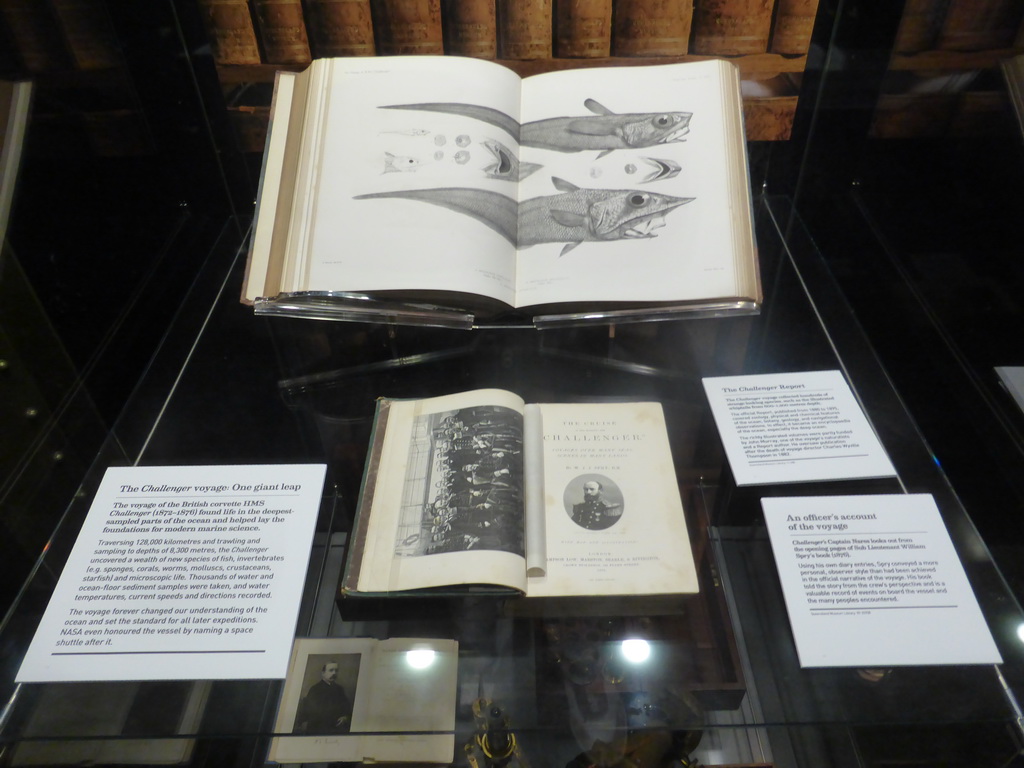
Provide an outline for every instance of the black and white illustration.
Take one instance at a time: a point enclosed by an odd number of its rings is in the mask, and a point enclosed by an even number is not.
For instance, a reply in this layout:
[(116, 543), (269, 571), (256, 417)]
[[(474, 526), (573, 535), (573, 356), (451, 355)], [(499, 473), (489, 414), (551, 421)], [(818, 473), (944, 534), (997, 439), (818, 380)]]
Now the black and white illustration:
[(693, 200), (638, 190), (582, 189), (562, 179), (551, 178), (559, 194), (528, 199), (520, 203), (498, 192), (471, 188), (444, 188), (387, 192), (361, 195), (356, 199), (378, 199), (385, 198), (418, 200), (462, 213), (483, 223), (519, 249), (545, 243), (564, 243), (560, 255), (564, 256), (582, 243), (657, 237), (657, 229), (667, 226), (664, 215)]
[(501, 129), (514, 138), (522, 147), (532, 147), (567, 153), (597, 150), (599, 158), (615, 150), (645, 148), (684, 140), (689, 131), (692, 112), (662, 112), (617, 114), (592, 98), (585, 98), (583, 105), (592, 115), (556, 116), (521, 124), (500, 110), (476, 104), (454, 103), (430, 103), (387, 105), (383, 109), (410, 110), (448, 114), (480, 121)]
[(389, 152), (385, 152), (384, 161), (384, 173), (404, 173), (415, 172), (422, 166), (422, 162), (418, 157), (402, 155), (396, 155)]
[(622, 492), (614, 480), (600, 474), (589, 473), (574, 477), (564, 490), (563, 501), (565, 509), (571, 520), (579, 526), (589, 530), (602, 530), (610, 528), (622, 519), (625, 505)]
[[(519, 307), (569, 301), (684, 301), (710, 293), (723, 296), (735, 294), (735, 266), (721, 255), (731, 248), (730, 157), (719, 137), (725, 130), (718, 64), (680, 69), (651, 67), (607, 68), (600, 73), (572, 70), (524, 80), (487, 62), (400, 59), (347, 65), (331, 97), (331, 116), (341, 116), (322, 157), (313, 194), (321, 211), (321, 223), (311, 232), (309, 247), (325, 255), (302, 280), (309, 284), (356, 284), (367, 291), (420, 289), (471, 293)], [(694, 279), (660, 280), (651, 276), (684, 273)]]
[(476, 406), (421, 415), (413, 425), (395, 543), (395, 553), (403, 558), (473, 550), (497, 550), (524, 556), (522, 429), (522, 415), (504, 406)]
[[(695, 199), (631, 189), (584, 188), (562, 178), (550, 177), (557, 194), (522, 199), (515, 195), (474, 187), (450, 186), (370, 192), (356, 196), (356, 200), (417, 200), (464, 214), (491, 228), (518, 250), (545, 243), (560, 243), (562, 257), (583, 243), (653, 238), (665, 224), (665, 214)], [(617, 114), (590, 97), (582, 103), (593, 115), (560, 116), (522, 123), (500, 110), (482, 105), (450, 102), (385, 105), (381, 109), (452, 115), (501, 129), (519, 145), (561, 153), (597, 151), (596, 160), (616, 150), (642, 149), (685, 141), (693, 114), (685, 111)], [(478, 142), (490, 161), (480, 169), (487, 178), (518, 182), (544, 166), (539, 163), (522, 163), (516, 151), (490, 137)], [(676, 177), (682, 169), (676, 160), (641, 157), (652, 169), (642, 180), (647, 183)], [(386, 153), (386, 172), (419, 170), (421, 164), (412, 157)], [(461, 133), (456, 142), (462, 149), (454, 154), (455, 163), (466, 165), (470, 160), (471, 135)], [(623, 167), (626, 174), (636, 173), (635, 162)], [(443, 133), (434, 134), (434, 142), (448, 142)], [(591, 179), (604, 175), (594, 172), (597, 166), (591, 166)]]
[(484, 139), (479, 143), (491, 155), (492, 161), (485, 165), (484, 171), (488, 178), (510, 181), (518, 183), (544, 166), (537, 163), (521, 163), (516, 153), (497, 139)]

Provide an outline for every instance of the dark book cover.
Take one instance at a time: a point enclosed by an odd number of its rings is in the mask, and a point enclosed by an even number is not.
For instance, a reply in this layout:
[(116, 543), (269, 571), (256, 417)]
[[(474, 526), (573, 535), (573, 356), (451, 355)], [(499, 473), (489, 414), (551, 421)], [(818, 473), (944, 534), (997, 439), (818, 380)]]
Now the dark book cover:
[(267, 63), (282, 64), (307, 64), (312, 60), (301, 2), (301, 0), (255, 0), (254, 7)]
[(211, 40), (215, 61), (222, 65), (260, 64), (260, 54), (253, 22), (247, 0), (199, 0), (202, 17)]
[(378, 55), (419, 55), (440, 54), (444, 53), (440, 0), (372, 0), (373, 21)]
[(611, 44), (612, 8), (611, 0), (556, 0), (554, 16), (554, 50), (556, 56), (570, 58), (600, 58), (609, 56)]
[(818, 6), (818, 0), (778, 0), (774, 30), (772, 32), (770, 49), (772, 53), (804, 55), (808, 50)]
[(499, 51), (499, 58), (525, 60), (550, 58), (552, 54), (552, 7), (551, 0), (497, 0)]
[(312, 38), (313, 52), (317, 57), (352, 56), (371, 56), (375, 54), (374, 33), (370, 4), (370, 0), (309, 0), (307, 7), (310, 15), (309, 24), (309, 33)]
[(444, 0), (444, 11), (445, 53), (488, 59), (494, 59), (497, 54), (497, 30), (495, 0)]
[(692, 52), (697, 54), (718, 55), (739, 55), (763, 53), (767, 51), (773, 8), (773, 0), (695, 0), (694, 7)]

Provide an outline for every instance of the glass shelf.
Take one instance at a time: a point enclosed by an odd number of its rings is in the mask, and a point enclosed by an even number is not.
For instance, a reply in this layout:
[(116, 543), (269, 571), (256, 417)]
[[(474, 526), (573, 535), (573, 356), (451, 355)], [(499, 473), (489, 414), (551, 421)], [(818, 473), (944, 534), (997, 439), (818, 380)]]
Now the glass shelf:
[[(956, 765), (1002, 766), (1015, 754), (1018, 714), (1013, 697), (1023, 665), (1018, 630), (1024, 615), (890, 383), (786, 197), (762, 197), (755, 205), (766, 299), (761, 315), (566, 329), (447, 330), (259, 317), (238, 302), (246, 249), (223, 250), (190, 297), (59, 526), (0, 637), (5, 653), (4, 693), (9, 699), (1, 736), (12, 763), (96, 760), (140, 762), (158, 755), (196, 764), (262, 764), (272, 731), (281, 682), (262, 678), (258, 666), (249, 681), (164, 682), (12, 685), (13, 675), (73, 543), (97, 482), (108, 465), (324, 462), (327, 481), (295, 634), (314, 637), (450, 636), (460, 642), (456, 745), (472, 737), (471, 702), (485, 696), (506, 710), (524, 753), (534, 765), (566, 765), (600, 741), (624, 750), (656, 749), (648, 739), (667, 737), (657, 756), (696, 757), (705, 765), (873, 765), (901, 759), (920, 766), (962, 749), (972, 757)], [(377, 396), (418, 396), (500, 385), (533, 400), (655, 399), (663, 403), (701, 578), (701, 593), (666, 613), (610, 604), (597, 615), (577, 615), (567, 604), (531, 611), (506, 598), (479, 596), (441, 600), (339, 601), (336, 595)], [(1004, 658), (1003, 666), (804, 669), (800, 668), (758, 502), (765, 494), (933, 493)], [(737, 488), (731, 478), (700, 382), (704, 376), (842, 369), (897, 468), (897, 478)], [(657, 648), (657, 669), (622, 676), (608, 663), (619, 640), (640, 634)], [(219, 275), (227, 276), (212, 298), (209, 285)]]

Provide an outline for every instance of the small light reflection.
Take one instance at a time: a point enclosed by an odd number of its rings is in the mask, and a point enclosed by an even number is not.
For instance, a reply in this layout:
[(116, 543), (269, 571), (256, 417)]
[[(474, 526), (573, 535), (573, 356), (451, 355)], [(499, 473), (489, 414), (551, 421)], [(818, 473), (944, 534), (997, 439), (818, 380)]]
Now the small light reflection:
[(1017, 626), (1017, 634), (1019, 639), (1024, 643), (1024, 623)]
[(436, 652), (431, 649), (413, 649), (406, 652), (406, 660), (409, 666), (415, 669), (425, 669), (429, 667), (434, 663), (436, 656)]
[(649, 658), (651, 651), (650, 645), (646, 640), (640, 639), (627, 639), (622, 642), (622, 653), (625, 659), (633, 663), (638, 664), (645, 662)]

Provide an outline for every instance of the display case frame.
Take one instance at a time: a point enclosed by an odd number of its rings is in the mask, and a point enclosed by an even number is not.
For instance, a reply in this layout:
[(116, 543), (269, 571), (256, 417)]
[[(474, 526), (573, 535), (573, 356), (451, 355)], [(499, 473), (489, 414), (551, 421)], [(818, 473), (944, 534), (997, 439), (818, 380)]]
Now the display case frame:
[[(362, 470), (373, 399), (379, 395), (424, 396), (479, 386), (512, 385), (542, 397), (645, 397), (667, 402), (677, 473), (694, 526), (704, 582), (703, 618), (667, 641), (678, 654), (698, 649), (702, 673), (674, 674), (653, 688), (674, 706), (606, 732), (621, 738), (619, 760), (641, 734), (671, 734), (674, 756), (713, 765), (840, 766), (924, 765), (1001, 766), (1021, 763), (1024, 664), (1016, 628), (1024, 622), (1010, 534), (1001, 539), (997, 515), (975, 505), (946, 474), (903, 375), (893, 377), (892, 346), (850, 296), (856, 246), (876, 243), (870, 217), (844, 218), (864, 195), (861, 180), (883, 188), (872, 122), (890, 70), (909, 67), (911, 53), (893, 57), (902, 8), (855, 2), (821, 3), (808, 52), (798, 61), (803, 77), (787, 140), (749, 144), (766, 299), (761, 315), (574, 327), (447, 329), (255, 316), (237, 302), (259, 159), (239, 140), (223, 68), (213, 60), (196, 2), (176, 0), (129, 12), (104, 3), (129, 60), (127, 71), (149, 125), (170, 116), (161, 164), (192, 162), (216, 169), (209, 174), (154, 176), (159, 193), (150, 204), (168, 226), (164, 254), (192, 253), (187, 278), (168, 266), (153, 273), (177, 280), (173, 293), (133, 288), (132, 301), (170, 301), (171, 313), (127, 312), (121, 321), (147, 327), (149, 344), (132, 372), (127, 401), (89, 412), (89, 429), (106, 420), (105, 440), (87, 439), (86, 463), (57, 491), (56, 511), (38, 515), (14, 601), (0, 628), (4, 652), (0, 738), (5, 761), (18, 765), (20, 744), (45, 745), (47, 760), (85, 761), (101, 744), (153, 742), (153, 758), (175, 741), (194, 765), (263, 765), (282, 685), (275, 680), (212, 681), (202, 717), (167, 727), (55, 723), (36, 714), (47, 695), (42, 686), (13, 684), (15, 670), (50, 595), (104, 468), (116, 465), (324, 462), (330, 466), (296, 627), (297, 636), (386, 636), (430, 632), (457, 636), (462, 646), (456, 745), (473, 738), (472, 702), (481, 695), (502, 703), (531, 763), (566, 766), (601, 738), (593, 720), (569, 714), (582, 691), (616, 707), (634, 693), (598, 675), (583, 686), (560, 676), (558, 640), (578, 618), (556, 612), (536, 617), (509, 616), (499, 601), (463, 600), (440, 612), (409, 605), (354, 615), (338, 608), (336, 589)], [(859, 675), (855, 669), (800, 669), (759, 507), (762, 495), (926, 492), (934, 496), (1005, 662), (995, 667), (902, 668)], [(736, 487), (699, 387), (701, 376), (824, 369), (841, 369), (898, 469), (896, 478), (790, 486)], [(145, 86), (170, 53), (138, 49), (157, 29), (173, 31), (177, 71), (171, 96)], [(74, 388), (100, 391), (125, 335), (114, 334), (112, 344)], [(621, 615), (592, 630), (600, 654), (615, 633), (638, 630)], [(15, 208), (16, 245), (31, 243), (33, 211)], [(183, 92), (195, 102), (190, 119), (170, 106)], [(951, 54), (944, 66), (975, 63), (982, 54)], [(59, 86), (73, 93), (92, 76), (79, 73)], [(1013, 476), (1013, 456), (1001, 458), (1000, 476)], [(115, 699), (114, 689), (99, 684), (96, 701)], [(953, 378), (976, 375), (958, 361)], [(5, 487), (5, 516), (17, 496)], [(923, 155), (942, 149), (924, 141)], [(958, 382), (952, 396), (971, 390)]]

